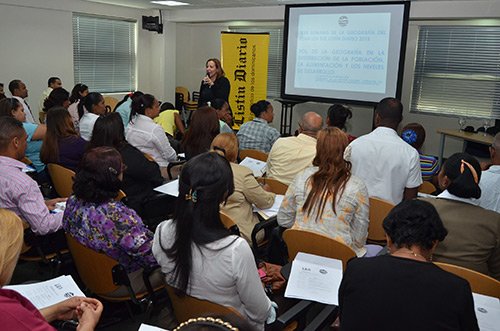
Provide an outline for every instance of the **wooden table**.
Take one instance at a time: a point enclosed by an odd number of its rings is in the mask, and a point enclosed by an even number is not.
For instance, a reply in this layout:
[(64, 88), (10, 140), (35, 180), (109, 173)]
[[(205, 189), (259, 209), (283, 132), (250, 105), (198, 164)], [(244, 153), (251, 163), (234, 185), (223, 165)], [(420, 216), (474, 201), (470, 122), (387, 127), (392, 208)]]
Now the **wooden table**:
[(443, 129), (438, 129), (437, 133), (441, 134), (440, 142), (439, 155), (439, 164), (441, 168), (443, 162), (443, 158), (445, 142), (446, 135), (454, 138), (463, 139), (463, 147), (462, 151), (465, 151), (466, 143), (468, 141), (474, 142), (486, 145), (492, 145), (494, 137), (490, 135), (486, 135), (482, 132), (478, 133), (467, 132), (459, 130)]

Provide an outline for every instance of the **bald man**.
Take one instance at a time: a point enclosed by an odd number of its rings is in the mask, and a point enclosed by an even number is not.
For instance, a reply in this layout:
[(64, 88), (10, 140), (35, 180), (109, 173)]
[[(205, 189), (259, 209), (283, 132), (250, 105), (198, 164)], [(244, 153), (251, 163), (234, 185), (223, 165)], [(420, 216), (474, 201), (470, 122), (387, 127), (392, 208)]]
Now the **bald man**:
[(307, 112), (302, 118), (299, 123), (299, 135), (296, 137), (291, 137), (279, 138), (273, 145), (269, 154), (267, 162), (267, 176), (271, 178), (276, 179), (284, 184), (289, 185), (297, 174), (312, 164), (312, 161), (316, 154), (316, 139), (317, 133), (323, 128), (323, 120), (321, 116), (314, 112)]

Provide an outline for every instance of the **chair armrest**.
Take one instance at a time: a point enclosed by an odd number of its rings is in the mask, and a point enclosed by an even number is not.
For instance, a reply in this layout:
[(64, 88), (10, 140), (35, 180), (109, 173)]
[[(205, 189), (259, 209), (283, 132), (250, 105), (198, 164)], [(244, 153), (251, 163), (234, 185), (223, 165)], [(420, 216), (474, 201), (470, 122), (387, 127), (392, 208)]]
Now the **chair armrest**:
[(156, 266), (154, 267), (147, 267), (143, 269), (143, 273), (142, 274), (144, 283), (147, 289), (150, 296), (154, 294), (154, 290), (152, 286), (150, 281), (150, 277), (153, 273), (156, 270), (160, 268), (160, 266)]
[(321, 311), (306, 327), (303, 331), (311, 331), (322, 330), (326, 326), (333, 323), (336, 318), (338, 314), (339, 310), (338, 306), (332, 305), (326, 305)]
[(272, 228), (278, 226), (277, 219), (276, 217), (272, 217), (267, 220), (261, 221), (254, 226), (251, 236), (253, 249), (256, 250), (258, 249), (257, 237), (257, 233), (261, 230), (263, 229)]
[(171, 181), (173, 178), (173, 177), (171, 172), (172, 168), (176, 166), (182, 165), (187, 162), (185, 161), (187, 160), (177, 160), (179, 161), (175, 161), (169, 162), (169, 163), (167, 167), (167, 172), (170, 179)]
[(309, 309), (313, 304), (313, 302), (311, 301), (305, 300), (301, 300), (301, 301), (288, 310), (277, 318), (277, 323), (279, 323), (282, 329), (293, 321), (300, 317), (305, 315)]

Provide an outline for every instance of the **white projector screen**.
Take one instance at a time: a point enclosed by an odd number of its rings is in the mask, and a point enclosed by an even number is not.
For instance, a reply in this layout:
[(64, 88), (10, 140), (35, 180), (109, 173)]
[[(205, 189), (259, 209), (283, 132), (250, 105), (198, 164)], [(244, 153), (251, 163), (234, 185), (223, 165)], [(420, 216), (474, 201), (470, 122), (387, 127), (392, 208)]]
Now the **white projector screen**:
[(410, 6), (409, 2), (320, 4), (306, 5), (287, 5), (285, 17), (285, 33), (283, 57), (283, 71), (281, 95), (283, 99), (326, 102), (344, 102), (356, 104), (373, 105), (385, 97), (393, 97), (400, 98), (401, 93), (402, 75)]

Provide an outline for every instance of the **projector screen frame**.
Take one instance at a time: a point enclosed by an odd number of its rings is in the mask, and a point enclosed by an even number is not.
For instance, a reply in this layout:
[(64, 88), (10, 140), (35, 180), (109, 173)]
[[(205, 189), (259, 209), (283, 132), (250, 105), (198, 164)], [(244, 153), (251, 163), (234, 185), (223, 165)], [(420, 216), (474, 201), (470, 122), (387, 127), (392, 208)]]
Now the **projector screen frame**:
[(285, 87), (287, 75), (288, 44), (289, 22), (290, 9), (300, 7), (332, 7), (361, 6), (365, 7), (369, 6), (390, 5), (403, 5), (403, 17), (401, 29), (401, 40), (397, 74), (396, 93), (392, 96), (400, 100), (401, 98), (403, 81), (404, 67), (408, 34), (409, 19), (410, 13), (410, 1), (396, 1), (392, 2), (384, 1), (379, 2), (360, 2), (326, 3), (304, 4), (286, 4), (285, 9), (284, 34), (282, 61), (282, 70), (280, 95), (282, 99), (305, 102), (310, 101), (324, 103), (341, 103), (368, 106), (375, 106), (379, 102), (347, 99), (298, 95), (285, 93)]

